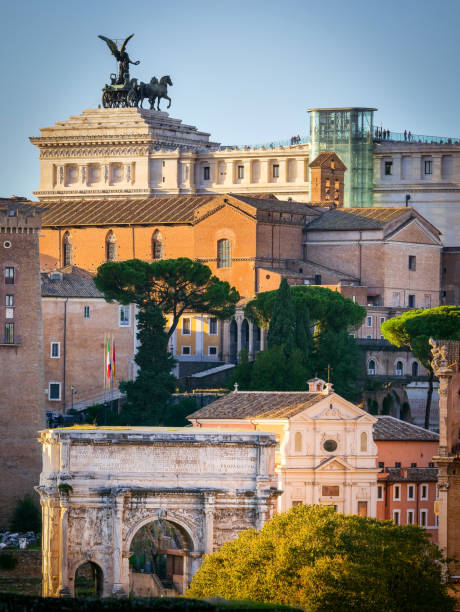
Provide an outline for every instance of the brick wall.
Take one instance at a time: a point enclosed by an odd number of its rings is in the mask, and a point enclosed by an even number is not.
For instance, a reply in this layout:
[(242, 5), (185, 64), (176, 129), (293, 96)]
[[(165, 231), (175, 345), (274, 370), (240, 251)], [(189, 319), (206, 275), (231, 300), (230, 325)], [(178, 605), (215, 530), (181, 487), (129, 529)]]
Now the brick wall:
[[(38, 430), (44, 427), (44, 384), (43, 351), (38, 245), (39, 217), (20, 213), (14, 218), (0, 220), (0, 338), (3, 343), (5, 323), (14, 322), (15, 345), (0, 344), (0, 417), (2, 440), (0, 448), (0, 469), (2, 484), (0, 491), (0, 526), (7, 526), (16, 497), (21, 497), (26, 493), (34, 494), (33, 487), (38, 484), (41, 462), (40, 447), (36, 440)], [(13, 315), (8, 319), (5, 304), (5, 295), (14, 295)], [(5, 284), (5, 267), (13, 267), (15, 271), (14, 284)], [(5, 248), (5, 243), (11, 243), (10, 248)]]

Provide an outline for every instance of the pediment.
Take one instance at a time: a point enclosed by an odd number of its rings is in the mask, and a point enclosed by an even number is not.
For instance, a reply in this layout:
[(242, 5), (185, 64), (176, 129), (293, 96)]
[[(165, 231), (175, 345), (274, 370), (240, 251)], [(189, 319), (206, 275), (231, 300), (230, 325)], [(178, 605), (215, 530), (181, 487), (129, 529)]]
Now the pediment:
[(439, 239), (435, 236), (417, 219), (414, 219), (399, 229), (395, 230), (388, 239), (391, 241), (400, 242), (404, 242), (422, 244), (426, 244), (439, 245), (440, 243)]
[(338, 457), (331, 457), (321, 462), (315, 469), (314, 467), (315, 471), (323, 471), (327, 472), (334, 471), (342, 471), (340, 472), (346, 471), (353, 470), (352, 466), (351, 466), (344, 460)]
[(235, 212), (236, 215), (243, 215), (250, 218), (255, 219), (256, 209), (242, 202), (235, 202), (226, 197), (222, 196), (215, 199), (199, 207), (194, 213), (194, 224), (198, 224), (207, 218), (218, 213), (223, 209), (228, 208)]
[(357, 406), (335, 393), (332, 394), (326, 395), (321, 399), (311, 406), (293, 416), (290, 420), (294, 422), (309, 422), (317, 420), (355, 421), (375, 423), (377, 419)]

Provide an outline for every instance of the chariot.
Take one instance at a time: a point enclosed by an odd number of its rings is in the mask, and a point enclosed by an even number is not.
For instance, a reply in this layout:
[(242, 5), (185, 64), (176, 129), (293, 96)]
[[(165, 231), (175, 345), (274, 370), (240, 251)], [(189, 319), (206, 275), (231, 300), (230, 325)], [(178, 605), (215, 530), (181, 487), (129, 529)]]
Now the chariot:
[(102, 104), (104, 108), (111, 108), (132, 107), (137, 106), (139, 101), (137, 93), (131, 82), (125, 82), (117, 85), (116, 79), (116, 74), (111, 74), (111, 85), (105, 85), (102, 91)]

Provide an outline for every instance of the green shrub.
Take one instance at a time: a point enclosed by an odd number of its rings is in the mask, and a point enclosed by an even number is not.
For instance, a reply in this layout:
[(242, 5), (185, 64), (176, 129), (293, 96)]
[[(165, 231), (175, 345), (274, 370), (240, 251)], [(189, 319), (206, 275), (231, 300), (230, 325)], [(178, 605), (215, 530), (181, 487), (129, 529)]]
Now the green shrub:
[(33, 496), (27, 494), (22, 498), (18, 499), (14, 508), (10, 525), (10, 530), (17, 532), (22, 532), (33, 531), (37, 533), (41, 532), (41, 512), (39, 506), (32, 497)]
[(191, 597), (222, 597), (228, 600), (261, 602), (300, 606), (307, 612), (441, 612), (454, 612), (454, 600), (448, 596), (442, 573), (443, 556), (424, 529), (414, 525), (399, 526), (391, 522), (337, 513), (331, 507), (299, 505), (287, 512), (278, 514), (259, 531), (253, 529), (242, 531), (236, 540), (226, 543), (215, 553), (206, 556), (187, 593)]
[(17, 561), (16, 557), (9, 553), (1, 553), (0, 556), (0, 569), (3, 570), (13, 570), (17, 565)]

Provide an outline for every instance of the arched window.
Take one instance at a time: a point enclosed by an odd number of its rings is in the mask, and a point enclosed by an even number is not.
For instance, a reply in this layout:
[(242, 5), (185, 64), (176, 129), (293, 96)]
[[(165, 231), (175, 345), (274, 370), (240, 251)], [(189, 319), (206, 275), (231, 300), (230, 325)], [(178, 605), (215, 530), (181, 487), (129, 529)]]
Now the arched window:
[(301, 432), (297, 432), (295, 433), (294, 444), (295, 452), (301, 452), (302, 450), (302, 434)]
[(403, 374), (403, 365), (402, 361), (397, 361), (396, 366), (396, 375), (398, 376), (402, 376)]
[(418, 362), (414, 361), (412, 364), (412, 377), (416, 377), (420, 374), (418, 374), (419, 371)]
[(368, 374), (371, 375), (375, 375), (376, 371), (376, 365), (374, 360), (370, 360), (368, 364)]
[(106, 241), (106, 261), (117, 261), (117, 248), (116, 239), (115, 235), (111, 229), (107, 234)]
[(163, 238), (161, 232), (158, 230), (156, 230), (153, 235), (152, 242), (152, 254), (154, 260), (159, 260), (163, 258)]
[(231, 267), (232, 263), (232, 245), (229, 239), (220, 239), (217, 244), (217, 267), (220, 268)]
[(362, 432), (360, 436), (360, 451), (363, 452), (367, 452), (368, 448), (368, 439), (367, 434), (366, 432)]
[(66, 231), (63, 238), (63, 263), (64, 267), (73, 265), (73, 242), (71, 234), (67, 231)]

